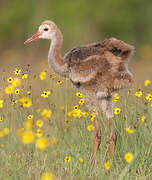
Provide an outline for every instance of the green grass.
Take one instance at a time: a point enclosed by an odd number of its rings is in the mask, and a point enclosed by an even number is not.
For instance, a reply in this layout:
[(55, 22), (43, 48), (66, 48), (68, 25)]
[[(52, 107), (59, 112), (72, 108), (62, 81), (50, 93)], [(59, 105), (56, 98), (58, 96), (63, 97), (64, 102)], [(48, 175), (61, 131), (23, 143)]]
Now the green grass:
[[(134, 88), (132, 92), (128, 97), (127, 91), (121, 91), (120, 100), (114, 103), (116, 107), (121, 107), (121, 113), (115, 116), (114, 121), (117, 134), (117, 144), (114, 159), (111, 167), (109, 171), (105, 169), (104, 164), (105, 163), (110, 160), (108, 152), (108, 143), (110, 132), (107, 120), (103, 114), (99, 113), (98, 117), (102, 133), (102, 138), (100, 148), (97, 154), (95, 168), (90, 171), (90, 160), (92, 152), (95, 132), (93, 131), (89, 132), (86, 127), (91, 124), (90, 117), (82, 118), (67, 117), (67, 113), (73, 110), (73, 106), (78, 104), (79, 98), (75, 96), (76, 90), (72, 88), (72, 86), (69, 80), (65, 80), (61, 85), (55, 85), (59, 78), (51, 79), (48, 74), (47, 80), (41, 81), (38, 75), (35, 78), (31, 73), (28, 80), (22, 80), (21, 91), (20, 95), (7, 95), (4, 93), (1, 94), (0, 99), (4, 99), (4, 107), (0, 111), (0, 116), (3, 117), (3, 122), (0, 122), (0, 129), (7, 127), (10, 129), (10, 134), (0, 139), (0, 180), (8, 179), (9, 180), (36, 180), (40, 179), (42, 173), (47, 171), (51, 172), (55, 175), (57, 180), (88, 180), (91, 173), (92, 180), (119, 180), (123, 179), (128, 180), (148, 180), (152, 179), (152, 133), (151, 129), (152, 125), (152, 118), (151, 120), (152, 108), (149, 101), (147, 105), (145, 98), (146, 94), (152, 90), (151, 86), (144, 89), (143, 97), (138, 98), (133, 94), (137, 91)], [(43, 126), (44, 135), (49, 141), (54, 137), (58, 140), (58, 144), (54, 146), (50, 144), (48, 148), (44, 151), (40, 151), (35, 145), (35, 143), (27, 145), (23, 145), (17, 134), (18, 129), (24, 127), (24, 123), (28, 114), (34, 114), (34, 123), (39, 119), (43, 119), (40, 113), (36, 111), (39, 107), (42, 111), (45, 107), (53, 111), (51, 118), (44, 120), (44, 128)], [(26, 91), (28, 90), (32, 91), (30, 97), (34, 104), (28, 108), (23, 108), (19, 102), (13, 106), (10, 101), (12, 98), (17, 99), (27, 96)], [(125, 161), (124, 157), (127, 152), (131, 152), (134, 156), (133, 161), (129, 164)], [(40, 96), (43, 90), (51, 90), (52, 92), (48, 99), (45, 99)], [(134, 134), (129, 134), (124, 130), (128, 127), (134, 129)], [(71, 160), (69, 163), (64, 161), (65, 156), (71, 156)], [(7, 86), (7, 75), (4, 73), (4, 87)], [(141, 118), (144, 114), (148, 119), (142, 124)], [(87, 110), (85, 105), (79, 107), (83, 112)], [(84, 158), (84, 163), (78, 162), (80, 157)], [(71, 120), (71, 123), (65, 123), (66, 118), (67, 119)], [(64, 106), (65, 110), (61, 110), (61, 106)], [(36, 130), (35, 124), (32, 130)]]

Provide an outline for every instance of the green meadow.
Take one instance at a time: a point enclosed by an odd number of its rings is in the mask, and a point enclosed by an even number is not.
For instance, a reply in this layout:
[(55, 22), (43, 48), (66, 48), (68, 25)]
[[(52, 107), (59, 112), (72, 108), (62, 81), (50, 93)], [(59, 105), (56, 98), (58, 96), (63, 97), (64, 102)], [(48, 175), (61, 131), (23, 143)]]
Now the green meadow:
[[(12, 69), (9, 73), (5, 70), (1, 71), (3, 86), (1, 90), (0, 103), (0, 179), (5, 180), (37, 180), (43, 178), (44, 173), (51, 173), (43, 179), (49, 180), (55, 179), (58, 180), (78, 180), (89, 179), (89, 177), (94, 180), (112, 179), (117, 180), (125, 179), (126, 180), (150, 180), (152, 177), (152, 133), (151, 129), (152, 123), (151, 119), (152, 109), (152, 98), (151, 94), (152, 86), (150, 81), (143, 81), (141, 90), (134, 87), (129, 90), (124, 90), (115, 95), (114, 105), (114, 109), (115, 116), (113, 120), (114, 122), (117, 134), (117, 140), (116, 149), (113, 161), (110, 160), (108, 149), (108, 143), (110, 136), (109, 126), (106, 118), (103, 113), (99, 111), (98, 117), (94, 117), (93, 112), (88, 112), (83, 101), (83, 95), (78, 92), (71, 84), (70, 79), (63, 79), (48, 71), (40, 72), (33, 74), (30, 66), (23, 67), (25, 68)], [(91, 158), (95, 133), (94, 126), (94, 118), (98, 118), (100, 123), (102, 138), (100, 148), (97, 154), (95, 167), (91, 170)], [(127, 159), (124, 157), (127, 153), (131, 154), (132, 158)], [(120, 111), (115, 111), (117, 108)]]

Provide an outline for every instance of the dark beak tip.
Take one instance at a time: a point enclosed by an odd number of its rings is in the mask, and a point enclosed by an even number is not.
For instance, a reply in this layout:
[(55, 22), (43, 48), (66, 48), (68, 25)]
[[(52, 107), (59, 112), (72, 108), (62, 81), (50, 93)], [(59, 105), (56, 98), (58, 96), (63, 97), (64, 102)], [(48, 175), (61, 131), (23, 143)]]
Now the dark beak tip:
[(24, 44), (25, 45), (27, 45), (29, 43), (29, 39), (25, 41)]

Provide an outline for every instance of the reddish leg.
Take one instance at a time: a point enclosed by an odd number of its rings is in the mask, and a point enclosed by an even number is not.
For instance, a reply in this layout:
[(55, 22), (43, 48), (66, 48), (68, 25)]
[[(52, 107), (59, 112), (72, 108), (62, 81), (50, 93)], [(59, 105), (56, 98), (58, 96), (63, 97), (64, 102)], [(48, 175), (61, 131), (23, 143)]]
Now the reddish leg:
[(105, 112), (107, 118), (109, 122), (110, 130), (111, 134), (110, 132), (109, 148), (108, 146), (109, 152), (109, 153), (111, 160), (113, 159), (115, 148), (117, 138), (113, 123), (112, 121), (113, 117), (113, 100), (112, 96), (110, 97), (108, 97), (104, 99), (101, 99), (100, 104), (100, 106), (103, 112)]
[(95, 164), (96, 154), (99, 148), (101, 141), (101, 131), (99, 127), (98, 121), (95, 117), (95, 122), (94, 120), (95, 126), (95, 133), (96, 133), (94, 141), (94, 145), (92, 157), (91, 165), (93, 168)]
[(109, 148), (108, 146), (109, 150), (110, 159), (113, 160), (115, 148), (117, 137), (114, 127), (112, 120), (112, 118), (109, 119), (110, 131), (111, 131), (109, 143)]

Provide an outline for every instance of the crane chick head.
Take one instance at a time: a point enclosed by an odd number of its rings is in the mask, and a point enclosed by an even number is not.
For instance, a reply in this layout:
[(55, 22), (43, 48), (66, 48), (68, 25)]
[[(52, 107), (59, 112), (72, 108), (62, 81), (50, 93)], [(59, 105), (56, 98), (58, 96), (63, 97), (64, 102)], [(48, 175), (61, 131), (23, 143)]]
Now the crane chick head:
[(46, 20), (48, 21), (44, 21), (39, 27), (37, 32), (32, 36), (25, 41), (24, 44), (26, 44), (38, 39), (52, 39), (56, 36), (56, 32), (57, 28), (54, 22), (50, 21)]

